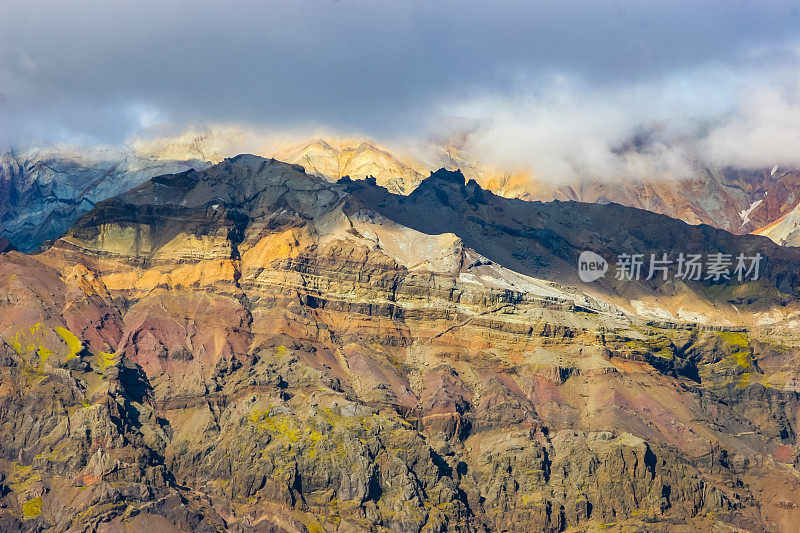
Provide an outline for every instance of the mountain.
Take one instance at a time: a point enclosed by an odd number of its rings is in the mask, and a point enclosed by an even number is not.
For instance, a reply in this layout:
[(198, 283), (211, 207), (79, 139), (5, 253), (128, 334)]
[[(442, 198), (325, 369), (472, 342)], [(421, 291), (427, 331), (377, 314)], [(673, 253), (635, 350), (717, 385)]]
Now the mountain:
[(346, 176), (357, 178), (372, 176), (378, 180), (379, 184), (401, 194), (408, 194), (421, 182), (426, 171), (422, 164), (409, 158), (395, 155), (372, 141), (327, 141), (319, 138), (303, 144), (279, 151), (274, 157), (282, 161), (300, 164), (310, 173), (334, 181)]
[(129, 189), (156, 175), (194, 168), (200, 170), (237, 152), (243, 146), (258, 154), (301, 165), (310, 173), (334, 182), (344, 176), (360, 180), (372, 175), (378, 184), (395, 193), (410, 194), (430, 170), (438, 168), (461, 169), (467, 179), (473, 179), (483, 188), (505, 197), (547, 201), (554, 199), (598, 203), (613, 202), (662, 214), (694, 224), (706, 224), (739, 234), (749, 233), (772, 223), (788, 213), (799, 203), (800, 171), (789, 169), (698, 169), (695, 175), (679, 178), (598, 178), (553, 183), (524, 169), (509, 170), (485, 164), (476, 159), (462, 143), (444, 139), (425, 145), (416, 145), (398, 149), (388, 148), (368, 139), (315, 138), (301, 141), (277, 134), (256, 136), (238, 128), (195, 128), (181, 135), (134, 140), (129, 145), (116, 147), (55, 147), (10, 151), (0, 155), (0, 195), (10, 198), (0, 206), (0, 234), (22, 251), (30, 251), (59, 236), (81, 215), (97, 202)]
[(769, 238), (780, 245), (789, 246), (800, 246), (800, 206), (796, 206), (793, 210), (769, 224), (753, 232), (754, 234), (761, 235)]
[[(407, 196), (394, 194), (371, 179), (330, 182), (304, 172), (300, 166), (244, 154), (207, 168), (156, 177), (129, 191), (98, 203), (46, 251), (32, 256), (9, 250), (0, 257), (0, 418), (0, 529), (7, 531), (53, 528), (57, 530), (262, 531), (555, 531), (614, 527), (652, 531), (787, 530), (797, 523), (800, 506), (797, 470), (798, 356), (797, 329), (800, 250), (779, 247), (764, 237), (740, 236), (620, 205), (528, 202), (496, 196), (458, 172), (436, 171)], [(749, 283), (580, 281), (575, 270), (580, 251), (590, 249), (608, 258), (631, 252), (678, 251), (765, 254), (764, 277)], [(665, 307), (657, 320), (652, 315), (655, 302)]]
[(643, 298), (669, 316), (689, 315), (695, 312), (716, 323), (744, 323), (748, 318), (742, 315), (743, 307), (772, 307), (777, 301), (760, 301), (758, 296), (738, 297), (736, 293), (753, 292), (757, 295), (773, 294), (775, 289), (793, 299), (797, 282), (796, 251), (786, 250), (762, 238), (747, 236), (738, 237), (708, 226), (689, 225), (664, 216), (615, 204), (606, 205), (572, 202), (534, 202), (503, 198), (484, 190), (473, 180), (466, 184), (463, 174), (439, 170), (427, 179), (409, 196), (396, 195), (367, 181), (347, 182), (349, 192), (365, 201), (384, 216), (427, 234), (442, 232), (454, 233), (481, 255), (523, 274), (577, 284), (580, 280), (575, 272), (579, 254), (587, 249), (607, 258), (617, 258), (624, 254), (644, 253), (645, 258), (656, 251), (676, 258), (680, 253), (720, 253), (753, 255), (759, 252), (768, 258), (758, 290), (729, 286), (731, 293), (722, 298), (718, 287), (713, 287), (670, 280), (664, 283), (657, 278), (648, 284), (620, 283), (612, 276), (605, 277), (588, 288), (604, 299), (610, 299), (630, 312), (637, 312), (632, 301)]
[(265, 136), (255, 138), (239, 128), (198, 128), (178, 137), (166, 137), (136, 143), (137, 150), (164, 158), (179, 159), (202, 158), (216, 163), (243, 146), (261, 155), (303, 165), (309, 172), (334, 181), (345, 175), (357, 180), (372, 175), (379, 184), (396, 193), (409, 194), (429, 171), (442, 167), (461, 170), (468, 179), (473, 179), (484, 188), (506, 197), (546, 201), (554, 199), (598, 203), (613, 202), (670, 216), (692, 224), (706, 224), (739, 234), (750, 233), (775, 221), (789, 212), (799, 203), (800, 171), (776, 167), (757, 169), (698, 167), (687, 175), (668, 177), (641, 175), (635, 179), (616, 176), (593, 176), (561, 182), (537, 175), (524, 168), (504, 168), (482, 162), (470, 147), (469, 133), (438, 138), (429, 142), (397, 148), (388, 148), (368, 139), (342, 139), (328, 136), (305, 141), (293, 141)]
[(698, 176), (687, 179), (618, 180), (613, 182), (593, 181), (562, 186), (553, 193), (549, 193), (545, 199), (554, 198), (587, 202), (605, 203), (614, 202), (667, 215), (694, 224), (706, 224), (740, 234), (749, 233), (780, 218), (793, 209), (800, 201), (797, 191), (800, 184), (800, 171), (794, 170), (781, 171), (765, 169), (758, 170), (728, 169), (717, 171), (706, 169)]
[(125, 191), (157, 175), (194, 168), (207, 168), (207, 164), (198, 160), (164, 160), (114, 147), (96, 147), (92, 148), (64, 146), (10, 150), (0, 154), (0, 224), (0, 234), (21, 251), (35, 250), (45, 241), (57, 238), (67, 230), (78, 217), (92, 208), (95, 203)]

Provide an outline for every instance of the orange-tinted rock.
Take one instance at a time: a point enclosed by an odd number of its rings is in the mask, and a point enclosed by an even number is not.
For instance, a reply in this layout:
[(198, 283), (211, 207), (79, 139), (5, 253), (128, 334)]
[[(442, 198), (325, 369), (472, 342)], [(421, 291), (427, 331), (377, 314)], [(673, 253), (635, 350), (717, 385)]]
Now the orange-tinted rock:
[[(620, 527), (710, 530), (719, 525), (759, 531), (784, 525), (797, 514), (792, 450), (796, 449), (798, 351), (793, 333), (797, 255), (758, 237), (739, 237), (619, 206), (526, 203), (496, 197), (454, 173), (438, 173), (407, 198), (361, 182), (331, 185), (278, 162), (243, 155), (203, 172), (164, 176), (96, 207), (47, 252), (32, 257), (10, 251), (0, 258), (0, 408), (2, 516), (23, 516), (25, 501), (42, 497), (42, 513), (26, 525), (83, 530), (144, 516), (165, 527), (187, 530), (250, 528), (446, 531), (587, 529), (614, 522)], [(673, 297), (697, 312), (711, 307), (709, 326), (644, 318), (629, 301), (667, 301), (672, 287), (656, 283), (573, 285), (575, 252), (591, 245), (618, 254), (633, 242), (649, 250), (695, 243), (705, 249), (764, 250), (771, 262), (759, 291), (731, 295), (711, 285), (689, 284)], [(759, 489), (778, 479), (788, 488), (779, 507), (769, 506)], [(723, 330), (713, 328), (723, 319), (739, 322)]]

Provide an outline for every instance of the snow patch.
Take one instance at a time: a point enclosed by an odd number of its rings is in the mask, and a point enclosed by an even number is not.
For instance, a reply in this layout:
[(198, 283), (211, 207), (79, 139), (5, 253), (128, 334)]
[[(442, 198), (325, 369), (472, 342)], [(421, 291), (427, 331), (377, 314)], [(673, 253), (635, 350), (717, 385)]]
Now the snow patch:
[(763, 200), (759, 199), (752, 203), (749, 208), (744, 210), (739, 213), (743, 221), (742, 226), (750, 222), (749, 216), (753, 211), (755, 209), (761, 204)]

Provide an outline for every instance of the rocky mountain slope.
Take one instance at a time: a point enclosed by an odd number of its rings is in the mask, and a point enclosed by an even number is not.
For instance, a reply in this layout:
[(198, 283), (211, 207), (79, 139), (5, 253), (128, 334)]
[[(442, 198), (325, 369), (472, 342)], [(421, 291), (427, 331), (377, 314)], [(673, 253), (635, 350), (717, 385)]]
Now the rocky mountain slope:
[(313, 174), (335, 181), (346, 175), (360, 179), (369, 176), (380, 178), (380, 184), (399, 194), (407, 194), (414, 190), (426, 175), (426, 169), (422, 164), (410, 158), (403, 158), (391, 153), (387, 149), (369, 141), (329, 141), (322, 139), (315, 139), (306, 143), (279, 151), (274, 157), (280, 160), (302, 165), (308, 173)]
[[(538, 176), (525, 168), (503, 168), (483, 163), (472, 150), (469, 130), (452, 133), (428, 142), (388, 148), (368, 139), (343, 139), (328, 135), (301, 141), (266, 135), (259, 136), (233, 127), (193, 128), (178, 137), (167, 136), (134, 143), (138, 151), (168, 159), (205, 159), (216, 163), (226, 156), (241, 152), (243, 147), (251, 152), (304, 166), (308, 172), (334, 181), (345, 175), (357, 180), (372, 175), (379, 184), (396, 193), (409, 194), (429, 171), (442, 167), (461, 170), (468, 179), (474, 179), (483, 187), (505, 197), (547, 201), (554, 199), (603, 203), (614, 202), (667, 215), (693, 224), (704, 223), (738, 234), (748, 233), (773, 222), (793, 209), (800, 201), (796, 192), (800, 183), (800, 170), (776, 167), (757, 169), (722, 168), (714, 169), (699, 167), (687, 176), (661, 177), (642, 175), (635, 179), (625, 179), (619, 176), (591, 176), (565, 183), (555, 182), (547, 176)], [(638, 147), (635, 143), (623, 149), (636, 151)]]
[(135, 187), (153, 176), (186, 170), (190, 168), (201, 169), (209, 166), (201, 160), (164, 160), (115, 147), (85, 147), (53, 146), (44, 148), (32, 148), (4, 151), (0, 156), (0, 235), (10, 241), (17, 249), (28, 251), (38, 248), (44, 241), (55, 239), (68, 230), (77, 218), (91, 209), (95, 203)]
[(800, 203), (800, 170), (775, 168), (768, 169), (720, 169), (698, 168), (693, 176), (671, 178), (642, 176), (638, 179), (613, 179), (593, 178), (565, 183), (554, 182), (521, 169), (504, 169), (481, 163), (462, 148), (449, 144), (427, 148), (415, 158), (388, 149), (368, 140), (355, 141), (315, 139), (268, 155), (284, 161), (303, 165), (308, 172), (334, 181), (346, 175), (354, 179), (374, 176), (377, 183), (395, 193), (410, 194), (420, 183), (424, 175), (436, 168), (460, 169), (468, 179), (473, 179), (483, 188), (505, 197), (545, 201), (554, 199), (596, 203), (617, 203), (666, 215), (693, 224), (707, 224), (737, 234), (750, 233), (781, 218)]
[(729, 169), (718, 171), (706, 169), (699, 176), (688, 179), (625, 180), (610, 182), (593, 181), (579, 184), (564, 185), (542, 199), (556, 198), (566, 200), (602, 203), (614, 202), (667, 215), (694, 224), (706, 224), (739, 234), (750, 233), (782, 217), (800, 203), (798, 192), (800, 184), (800, 171), (795, 170), (763, 169), (759, 170)]
[(129, 147), (55, 147), (6, 152), (0, 156), (0, 197), (8, 199), (0, 204), (0, 234), (20, 250), (35, 250), (42, 242), (57, 238), (81, 215), (98, 202), (136, 186), (156, 175), (193, 168), (198, 170), (220, 161), (237, 146), (250, 146), (259, 154), (302, 165), (307, 172), (334, 182), (346, 175), (354, 179), (375, 178), (377, 183), (395, 193), (410, 194), (432, 169), (443, 167), (462, 170), (467, 179), (473, 179), (482, 187), (505, 197), (547, 201), (554, 199), (598, 203), (616, 203), (660, 213), (694, 224), (706, 224), (740, 234), (750, 233), (773, 223), (790, 212), (799, 202), (800, 171), (776, 168), (756, 170), (732, 169), (717, 170), (699, 169), (696, 176), (686, 179), (649, 178), (604, 180), (590, 179), (568, 183), (552, 183), (527, 171), (496, 168), (477, 161), (456, 144), (442, 142), (434, 146), (417, 147), (418, 157), (413, 157), (366, 139), (353, 140), (316, 138), (298, 143), (272, 139), (248, 139), (243, 131), (203, 129), (180, 136), (133, 142)]
[(754, 234), (761, 235), (769, 238), (780, 245), (800, 247), (800, 206), (796, 206), (793, 210), (784, 215), (773, 222), (753, 232)]
[[(787, 531), (800, 517), (797, 465), (798, 374), (797, 295), (800, 252), (759, 237), (743, 237), (622, 206), (527, 202), (497, 197), (455, 172), (437, 171), (408, 196), (396, 195), (368, 180), (331, 183), (305, 173), (300, 167), (252, 156), (238, 156), (205, 170), (160, 176), (96, 206), (48, 250), (35, 256), (9, 251), (0, 256), (0, 518), (1, 530), (318, 531), (561, 531), (568, 528), (661, 531)], [(609, 257), (632, 251), (671, 251), (691, 244), (693, 251), (760, 252), (768, 258), (761, 281), (739, 284), (604, 281), (581, 285), (574, 272), (578, 252), (588, 248)], [(705, 325), (677, 318), (654, 320), (644, 309), (659, 302), (669, 314), (709, 318)]]

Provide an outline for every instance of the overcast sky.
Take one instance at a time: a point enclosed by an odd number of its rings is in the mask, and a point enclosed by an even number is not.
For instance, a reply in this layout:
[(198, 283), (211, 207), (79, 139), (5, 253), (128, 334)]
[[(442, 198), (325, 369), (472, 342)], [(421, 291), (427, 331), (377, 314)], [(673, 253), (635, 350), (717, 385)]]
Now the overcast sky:
[[(679, 126), (690, 120), (692, 132), (723, 121), (725, 128), (747, 128), (749, 106), (760, 98), (800, 116), (800, 1), (632, 1), (541, 2), (329, 0), (253, 1), (61, 1), (3, 0), (0, 4), (0, 142), (61, 141), (86, 142), (121, 142), (146, 127), (161, 123), (237, 123), (258, 128), (298, 128), (319, 126), (384, 138), (428, 135), (450, 116), (465, 116), (496, 124), (484, 142), (491, 153), (511, 129), (521, 137), (542, 135), (540, 128), (564, 122), (575, 123), (562, 135), (569, 136), (586, 120), (588, 129), (602, 130), (608, 121), (622, 122), (611, 137), (600, 142), (605, 148), (656, 120)], [(507, 148), (512, 155), (526, 150), (524, 142)]]

